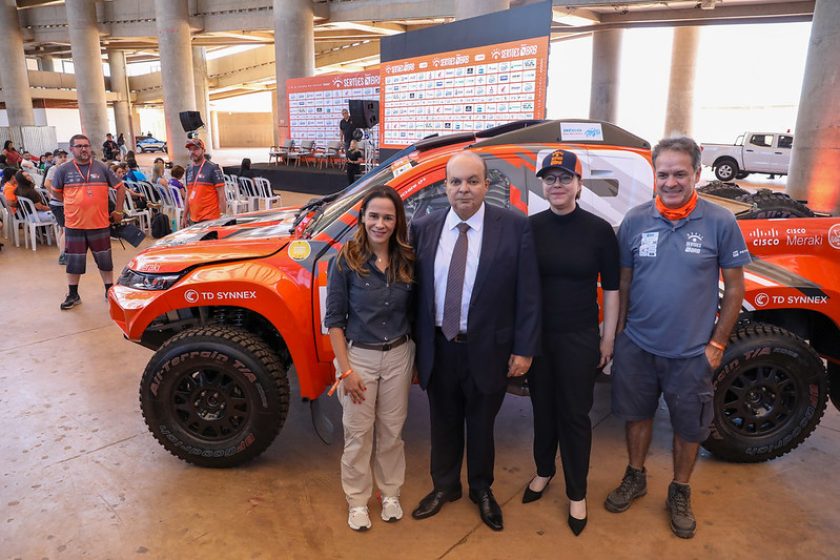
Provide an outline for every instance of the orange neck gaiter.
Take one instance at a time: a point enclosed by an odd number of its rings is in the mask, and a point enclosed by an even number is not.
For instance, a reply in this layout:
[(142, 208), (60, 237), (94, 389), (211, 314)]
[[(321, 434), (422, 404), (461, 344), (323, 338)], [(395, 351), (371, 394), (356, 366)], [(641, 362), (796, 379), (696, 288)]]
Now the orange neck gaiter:
[(698, 198), (697, 192), (695, 190), (688, 201), (681, 207), (674, 209), (668, 208), (662, 203), (661, 199), (658, 195), (655, 200), (656, 207), (660, 214), (667, 219), (673, 221), (677, 221), (688, 217), (695, 208), (697, 204)]

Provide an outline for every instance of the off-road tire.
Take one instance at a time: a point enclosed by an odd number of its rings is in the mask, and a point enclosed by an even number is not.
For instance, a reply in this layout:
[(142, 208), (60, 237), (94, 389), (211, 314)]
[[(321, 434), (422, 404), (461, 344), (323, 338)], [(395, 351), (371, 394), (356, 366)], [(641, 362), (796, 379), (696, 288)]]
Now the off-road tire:
[(731, 337), (721, 365), (714, 374), (714, 416), (711, 435), (702, 445), (719, 458), (739, 463), (760, 462), (782, 456), (797, 447), (812, 433), (825, 411), (828, 393), (828, 377), (823, 363), (819, 356), (805, 341), (788, 331), (769, 324), (751, 323), (737, 329)]
[(762, 189), (753, 194), (747, 194), (737, 199), (742, 202), (754, 204), (756, 208), (738, 216), (739, 219), (766, 219), (808, 217), (816, 216), (808, 207), (784, 193), (772, 191), (768, 189)]
[(748, 196), (750, 193), (736, 184), (731, 182), (725, 182), (715, 180), (717, 181), (712, 181), (701, 187), (698, 187), (697, 190), (702, 193), (729, 199), (736, 200), (743, 196)]
[(734, 180), (739, 172), (739, 167), (736, 161), (730, 158), (724, 158), (715, 162), (714, 169), (715, 176), (720, 180), (725, 182)]
[(141, 409), (147, 425), (156, 439), (171, 453), (186, 462), (200, 466), (219, 468), (236, 466), (255, 458), (268, 448), (283, 426), (289, 407), (289, 382), (281, 361), (265, 342), (245, 330), (226, 326), (207, 326), (185, 330), (164, 343), (149, 362), (142, 377), (139, 393)]

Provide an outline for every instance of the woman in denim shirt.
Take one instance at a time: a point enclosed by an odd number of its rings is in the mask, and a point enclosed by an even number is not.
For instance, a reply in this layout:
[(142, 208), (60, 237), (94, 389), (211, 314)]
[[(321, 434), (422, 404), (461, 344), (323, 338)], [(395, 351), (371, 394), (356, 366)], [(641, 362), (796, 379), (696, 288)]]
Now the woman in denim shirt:
[[(348, 525), (355, 530), (367, 530), (371, 525), (367, 505), (372, 492), (372, 479), (374, 474), (382, 496), (381, 518), (385, 521), (398, 521), (403, 515), (398, 494), (404, 481), (405, 459), (402, 432), (406, 416), (415, 350), (414, 343), (409, 337), (414, 254), (407, 240), (407, 225), (402, 200), (390, 186), (372, 189), (364, 198), (360, 210), (360, 224), (353, 239), (347, 242), (330, 266), (325, 321), (336, 358), (337, 384), (342, 405), (345, 442), (341, 463), (342, 484), (349, 506)], [(377, 443), (371, 470), (371, 458), (374, 439)]]

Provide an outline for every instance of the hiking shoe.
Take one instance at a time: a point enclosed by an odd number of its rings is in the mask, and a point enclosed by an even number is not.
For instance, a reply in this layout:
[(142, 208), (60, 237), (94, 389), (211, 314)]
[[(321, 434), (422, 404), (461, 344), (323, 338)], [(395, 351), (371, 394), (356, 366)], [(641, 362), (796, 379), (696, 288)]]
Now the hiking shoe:
[(696, 521), (691, 508), (691, 490), (689, 485), (675, 482), (671, 482), (668, 489), (668, 497), (666, 501), (666, 508), (670, 513), (670, 523), (672, 531), (680, 538), (693, 538), (696, 528)]
[(403, 516), (403, 511), (400, 504), (399, 499), (396, 495), (391, 497), (382, 497), (382, 506), (381, 517), (383, 521), (392, 522), (400, 520)]
[(371, 527), (371, 522), (369, 517), (368, 508), (364, 506), (358, 507), (349, 507), (348, 524), (350, 528), (356, 531), (365, 531)]
[(65, 253), (61, 253), (58, 259), (58, 264), (63, 266), (67, 264), (67, 260), (66, 255)]
[(604, 503), (606, 509), (611, 512), (618, 513), (625, 511), (629, 508), (633, 500), (645, 495), (647, 491), (646, 486), (646, 469), (637, 470), (628, 465), (622, 481), (618, 487), (610, 493)]
[(81, 304), (81, 298), (77, 295), (68, 294), (65, 300), (60, 305), (60, 310), (68, 310), (80, 304)]

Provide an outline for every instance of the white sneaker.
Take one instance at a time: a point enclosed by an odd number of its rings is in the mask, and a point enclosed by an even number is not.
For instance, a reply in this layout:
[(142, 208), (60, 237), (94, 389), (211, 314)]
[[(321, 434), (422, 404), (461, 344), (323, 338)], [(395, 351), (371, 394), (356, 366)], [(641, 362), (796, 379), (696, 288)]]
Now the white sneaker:
[(367, 506), (361, 506), (359, 507), (349, 507), (348, 524), (351, 529), (358, 531), (365, 531), (371, 527), (371, 523)]
[(395, 496), (391, 497), (382, 497), (382, 504), (381, 519), (387, 522), (392, 522), (400, 520), (403, 516), (403, 512), (398, 497)]

